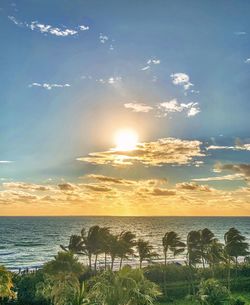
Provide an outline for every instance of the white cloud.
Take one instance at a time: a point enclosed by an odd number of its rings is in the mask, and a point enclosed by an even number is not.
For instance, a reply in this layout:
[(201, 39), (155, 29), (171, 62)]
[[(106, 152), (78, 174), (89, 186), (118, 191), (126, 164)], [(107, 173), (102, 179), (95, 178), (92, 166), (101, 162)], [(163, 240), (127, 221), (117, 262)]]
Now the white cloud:
[(142, 71), (146, 71), (146, 70), (150, 69), (150, 66), (148, 65), (146, 66), (141, 69)]
[(150, 69), (152, 65), (157, 65), (161, 63), (160, 59), (154, 58), (150, 59), (149, 59), (146, 64), (143, 68), (140, 69), (143, 71), (145, 71)]
[(108, 36), (101, 33), (100, 32), (99, 39), (102, 44), (106, 43), (109, 39), (109, 37)]
[(245, 61), (246, 64), (250, 64), (250, 58), (247, 58)]
[(212, 177), (196, 178), (191, 180), (194, 181), (201, 182), (216, 181), (229, 181), (240, 180), (244, 180), (244, 175), (242, 174), (228, 174), (230, 175), (218, 176)]
[(50, 90), (54, 88), (59, 88), (70, 87), (70, 84), (57, 84), (41, 83), (37, 83), (35, 82), (29, 85), (30, 89), (32, 87), (40, 87), (45, 89)]
[(13, 161), (5, 160), (0, 160), (0, 164), (6, 164), (13, 163)]
[(161, 116), (166, 117), (168, 114), (178, 112), (185, 112), (188, 117), (197, 115), (200, 111), (199, 104), (196, 102), (184, 103), (180, 103), (176, 100), (178, 99), (172, 99), (172, 100), (158, 104), (158, 106), (157, 106), (161, 113), (157, 116), (163, 117)]
[(127, 103), (123, 105), (125, 106), (124, 107), (128, 109), (130, 109), (134, 112), (142, 112), (146, 113), (152, 110), (154, 108), (150, 106), (142, 103)]
[(170, 75), (172, 79), (173, 84), (175, 85), (179, 85), (183, 86), (184, 90), (188, 90), (190, 87), (195, 86), (190, 82), (190, 78), (187, 74), (183, 73), (174, 73)]
[(34, 31), (34, 30), (38, 31), (43, 34), (49, 34), (61, 37), (72, 36), (78, 34), (79, 30), (84, 31), (89, 30), (89, 26), (84, 25), (80, 25), (76, 28), (71, 29), (64, 26), (62, 28), (56, 27), (54, 27), (51, 25), (40, 23), (37, 21), (32, 21), (31, 23), (23, 22), (18, 21), (14, 16), (8, 16), (8, 17), (12, 22), (18, 26), (24, 26)]
[(81, 25), (80, 24), (79, 28), (81, 31), (85, 31), (90, 29), (89, 26)]
[(118, 76), (116, 77), (110, 77), (106, 79), (102, 78), (96, 79), (96, 81), (102, 84), (107, 84), (114, 85), (122, 81), (122, 77)]
[(166, 164), (179, 165), (185, 165), (190, 164), (194, 161), (193, 158), (205, 156), (202, 152), (200, 147), (202, 143), (196, 140), (184, 140), (173, 138), (163, 138), (153, 142), (138, 143), (135, 149), (127, 151), (121, 151), (115, 148), (111, 149), (107, 151), (90, 153), (87, 157), (81, 157), (77, 159), (77, 160), (99, 165), (105, 165), (109, 164), (113, 166), (124, 166), (131, 165), (136, 163), (140, 163), (146, 166), (161, 166)]
[(241, 151), (240, 150), (246, 151), (250, 151), (250, 144), (239, 144), (241, 143), (238, 144), (234, 146), (223, 146), (211, 145), (205, 149), (210, 150), (232, 150), (239, 151), (237, 150)]
[(239, 36), (244, 35), (245, 35), (248, 33), (244, 31), (237, 31), (235, 32), (234, 33), (234, 34)]

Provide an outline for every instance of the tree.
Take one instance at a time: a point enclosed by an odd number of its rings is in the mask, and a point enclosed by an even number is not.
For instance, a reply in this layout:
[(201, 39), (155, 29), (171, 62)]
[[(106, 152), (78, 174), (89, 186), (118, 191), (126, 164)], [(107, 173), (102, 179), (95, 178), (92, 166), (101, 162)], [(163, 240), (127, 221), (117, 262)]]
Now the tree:
[(205, 305), (222, 305), (229, 304), (230, 298), (230, 294), (226, 287), (222, 286), (219, 282), (219, 281), (212, 279), (210, 279), (203, 282), (201, 282), (198, 293), (197, 294), (197, 298), (200, 304)]
[(0, 266), (0, 300), (5, 298), (9, 299), (14, 298), (15, 295), (12, 289), (13, 289), (12, 275), (11, 274), (4, 266)]
[(229, 257), (229, 261), (234, 258), (235, 259), (236, 267), (237, 269), (238, 263), (238, 258), (241, 256), (245, 257), (249, 254), (248, 250), (249, 246), (247, 242), (245, 242), (246, 240), (245, 236), (241, 235), (240, 231), (234, 228), (230, 228), (225, 234), (224, 236), (225, 244), (225, 251)]
[(173, 253), (174, 257), (179, 254), (185, 251), (185, 243), (182, 242), (181, 239), (176, 232), (172, 231), (165, 233), (164, 237), (163, 237), (162, 241), (164, 256), (165, 266), (167, 262), (167, 255), (169, 250)]
[(57, 252), (59, 253), (55, 256), (54, 260), (47, 262), (43, 267), (43, 271), (48, 274), (53, 276), (61, 273), (66, 274), (73, 274), (77, 276), (77, 277), (81, 275), (83, 273), (84, 269), (83, 265), (78, 261), (77, 257), (73, 257), (73, 253), (69, 252)]
[(187, 236), (187, 257), (188, 265), (191, 266), (196, 266), (196, 264), (201, 262), (200, 240), (200, 235), (199, 231), (190, 231)]
[(142, 240), (144, 239), (139, 239), (136, 244), (136, 247), (138, 252), (140, 265), (140, 270), (142, 266), (142, 262), (145, 260), (150, 260), (151, 258), (158, 257), (158, 254), (156, 252), (152, 251), (153, 249), (153, 248), (148, 241)]
[(78, 235), (71, 235), (69, 243), (69, 245), (65, 247), (66, 246), (60, 245), (60, 246), (64, 251), (68, 251), (73, 253), (74, 254), (83, 254), (83, 244), (82, 237)]
[(220, 243), (217, 239), (213, 239), (208, 248), (207, 247), (207, 251), (206, 258), (208, 263), (212, 269), (213, 275), (214, 277), (214, 272), (215, 266), (222, 262), (225, 262), (226, 258), (225, 257), (224, 247), (222, 243)]
[(94, 284), (89, 294), (90, 298), (98, 305), (152, 305), (155, 298), (160, 294), (157, 286), (153, 283), (145, 278), (142, 271), (138, 269), (133, 269), (129, 267), (124, 267), (123, 269), (117, 272), (107, 271), (104, 272), (95, 279)]
[(122, 231), (118, 238), (118, 256), (120, 259), (120, 268), (121, 270), (123, 259), (129, 258), (128, 257), (129, 255), (133, 255), (134, 253), (134, 249), (132, 248), (136, 245), (135, 238), (135, 234), (129, 231)]
[(202, 260), (203, 268), (205, 268), (205, 263), (207, 262), (208, 250), (213, 242), (214, 240), (214, 234), (209, 229), (205, 228), (203, 230), (199, 230), (200, 238), (200, 239), (198, 242), (198, 246), (200, 249), (201, 258)]
[[(104, 229), (97, 225), (90, 227), (87, 233), (86, 232), (84, 228), (81, 231), (81, 236), (84, 244), (83, 249), (84, 254), (88, 256), (90, 270), (92, 267), (92, 256), (95, 255), (95, 268), (96, 270), (97, 257), (99, 253), (100, 255), (101, 249), (101, 240)], [(108, 231), (108, 228), (105, 228), (105, 231)]]

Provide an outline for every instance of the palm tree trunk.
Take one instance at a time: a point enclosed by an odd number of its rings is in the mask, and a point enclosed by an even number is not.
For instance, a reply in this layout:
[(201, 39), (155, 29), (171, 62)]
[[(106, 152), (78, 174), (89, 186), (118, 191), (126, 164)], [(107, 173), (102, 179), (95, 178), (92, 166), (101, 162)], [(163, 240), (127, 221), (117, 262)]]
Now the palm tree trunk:
[(89, 263), (89, 268), (92, 269), (91, 258), (92, 258), (92, 254), (90, 254), (88, 255)]
[(121, 256), (119, 269), (120, 271), (122, 267), (123, 258)]
[(111, 270), (113, 271), (114, 262), (115, 258), (113, 257), (111, 257)]
[(107, 267), (107, 253), (105, 252), (104, 256), (105, 254), (105, 264), (104, 262), (105, 266), (105, 271)]
[(164, 257), (165, 267), (167, 263), (167, 253), (168, 252), (164, 251)]
[(139, 267), (141, 270), (142, 266), (142, 260), (140, 258), (140, 265)]
[(97, 261), (98, 255), (96, 253), (95, 257), (95, 261), (94, 266), (95, 272), (97, 269)]

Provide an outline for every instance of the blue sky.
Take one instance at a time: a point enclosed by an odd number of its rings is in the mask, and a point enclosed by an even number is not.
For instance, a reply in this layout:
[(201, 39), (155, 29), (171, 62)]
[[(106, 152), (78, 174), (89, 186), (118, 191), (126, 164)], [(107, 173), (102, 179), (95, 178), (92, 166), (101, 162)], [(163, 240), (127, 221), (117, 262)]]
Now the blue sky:
[[(93, 174), (140, 181), (144, 179), (168, 179), (168, 185), (154, 187), (163, 191), (182, 188), (177, 183), (189, 183), (193, 191), (199, 185), (206, 185), (219, 191), (239, 192), (244, 204), (244, 214), (250, 214), (249, 197), (250, 126), (249, 121), (250, 102), (250, 22), (249, 17), (250, 3), (246, 1), (189, 1), (100, 1), (10, 1), (2, 0), (0, 6), (0, 37), (1, 41), (0, 58), (0, 177), (2, 181), (2, 204), (7, 205), (6, 214), (11, 213), (15, 199), (6, 199), (9, 193), (23, 188), (13, 183), (51, 184), (55, 186), (61, 181), (79, 186), (79, 178)], [(114, 135), (116, 131), (125, 128), (133, 129), (138, 135), (140, 143), (144, 145), (128, 166), (117, 166), (115, 159), (110, 158), (110, 153), (102, 155), (102, 161), (95, 154), (90, 161), (87, 156), (92, 153), (109, 151), (114, 145)], [(37, 194), (41, 207), (48, 204)], [(178, 194), (178, 200), (191, 197)], [(147, 214), (145, 206), (138, 214)], [(173, 139), (162, 143), (158, 139)], [(154, 149), (154, 153), (147, 151), (147, 147)], [(98, 180), (102, 188), (105, 180)], [(94, 202), (95, 194), (88, 194)], [(103, 206), (109, 202), (105, 196)], [(234, 197), (227, 200), (235, 203)], [(174, 161), (170, 153), (177, 156)], [(210, 177), (221, 177), (216, 181)], [(240, 209), (238, 202), (234, 209)], [(183, 155), (187, 157), (186, 161), (182, 160)], [(26, 192), (33, 192), (26, 187)], [(155, 195), (152, 189), (148, 192)], [(183, 152), (179, 157), (180, 148)], [(189, 187), (184, 185), (183, 190)]]

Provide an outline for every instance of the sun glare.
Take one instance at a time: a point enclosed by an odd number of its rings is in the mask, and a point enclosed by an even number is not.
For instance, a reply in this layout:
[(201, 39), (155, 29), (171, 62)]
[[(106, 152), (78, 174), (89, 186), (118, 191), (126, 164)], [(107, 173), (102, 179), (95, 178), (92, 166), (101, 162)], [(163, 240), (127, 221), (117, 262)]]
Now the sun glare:
[(135, 149), (138, 142), (138, 135), (135, 131), (128, 129), (118, 131), (115, 135), (115, 139), (116, 149), (119, 150), (131, 150)]

